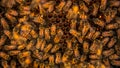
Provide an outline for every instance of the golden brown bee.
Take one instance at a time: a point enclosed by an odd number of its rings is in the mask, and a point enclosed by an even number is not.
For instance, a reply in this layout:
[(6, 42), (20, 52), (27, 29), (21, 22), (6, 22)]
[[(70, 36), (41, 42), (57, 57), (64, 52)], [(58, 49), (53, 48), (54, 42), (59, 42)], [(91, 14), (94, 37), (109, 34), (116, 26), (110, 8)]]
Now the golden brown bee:
[(90, 27), (90, 31), (87, 35), (86, 38), (91, 39), (92, 39), (93, 36), (96, 30)]
[(34, 53), (34, 57), (39, 59), (40, 61), (42, 58), (42, 54), (43, 53), (39, 52), (39, 50), (34, 50), (33, 55)]
[(115, 29), (119, 28), (119, 24), (118, 23), (115, 23), (111, 24), (107, 24), (105, 28), (108, 30)]
[(19, 54), (21, 52), (18, 50), (13, 50), (8, 52), (10, 56), (14, 56)]
[(20, 50), (24, 49), (27, 45), (25, 42), (24, 44), (22, 44), (18, 45), (17, 49)]
[(61, 53), (56, 53), (56, 57), (55, 62), (57, 64), (61, 63)]
[(39, 62), (40, 61), (36, 60), (34, 61), (33, 62), (33, 68), (38, 68), (39, 66)]
[(90, 68), (95, 68), (95, 66), (93, 64), (89, 63), (88, 63), (87, 67)]
[(80, 60), (82, 62), (84, 62), (86, 60), (87, 56), (85, 55), (81, 55)]
[(117, 32), (118, 39), (120, 39), (120, 29), (118, 29)]
[(18, 55), (20, 59), (21, 58), (27, 57), (31, 55), (31, 52), (29, 51), (24, 51), (22, 53), (21, 51)]
[(38, 35), (35, 30), (31, 30), (31, 32), (30, 33), (33, 38), (37, 38), (38, 36)]
[(17, 21), (17, 19), (11, 15), (7, 13), (5, 15), (8, 20), (9, 20), (13, 23)]
[(88, 32), (88, 31), (90, 28), (90, 24), (87, 22), (85, 22), (82, 30), (82, 36), (85, 36)]
[(110, 41), (109, 41), (107, 45), (109, 49), (110, 48), (114, 46), (114, 45), (117, 41), (116, 37), (112, 37)]
[(79, 8), (78, 5), (74, 5), (73, 7), (72, 5), (73, 15), (74, 13), (73, 18), (75, 18), (76, 19), (79, 12)]
[(43, 19), (41, 15), (37, 15), (39, 16), (35, 16), (33, 20), (34, 22), (42, 24), (42, 25), (45, 24), (45, 20)]
[(17, 48), (17, 46), (15, 45), (5, 45), (4, 48), (4, 50), (12, 50)]
[(104, 56), (107, 57), (111, 55), (115, 52), (114, 49), (110, 49), (108, 50), (104, 50), (103, 53)]
[(58, 28), (57, 33), (54, 38), (54, 42), (57, 43), (59, 43), (63, 35), (63, 32), (60, 28), (59, 30)]
[(108, 31), (106, 31), (102, 32), (102, 36), (105, 37), (113, 36), (114, 35), (114, 31), (110, 30)]
[(42, 38), (45, 36), (45, 28), (43, 27), (39, 27), (39, 37)]
[(116, 7), (120, 6), (120, 1), (114, 0), (115, 1), (110, 1), (110, 6), (112, 7)]
[(78, 45), (77, 44), (73, 50), (74, 50), (74, 56), (78, 58), (80, 57), (80, 53), (78, 49)]
[(68, 55), (64, 53), (62, 57), (62, 62), (64, 63), (68, 61), (69, 56)]
[(28, 58), (27, 56), (23, 63), (23, 67), (28, 67), (32, 62), (32, 58), (29, 56)]
[(12, 32), (11, 34), (10, 30), (4, 30), (4, 34), (10, 39), (12, 39)]
[(88, 8), (83, 1), (80, 1), (80, 10), (82, 10), (87, 13), (89, 11)]
[(44, 63), (40, 63), (39, 66), (39, 68), (45, 68), (45, 64)]
[(18, 16), (18, 12), (16, 10), (10, 9), (9, 11), (8, 9), (8, 14), (12, 15), (13, 16)]
[(69, 33), (76, 37), (79, 37), (80, 35), (81, 34), (74, 29), (70, 29)]
[(110, 62), (108, 58), (105, 58), (104, 60), (103, 58), (103, 62), (107, 68), (110, 68)]
[(105, 22), (97, 18), (93, 19), (94, 23), (102, 27), (106, 26), (105, 25)]
[(83, 44), (83, 51), (84, 53), (88, 53), (89, 51), (89, 43), (86, 41), (84, 41)]
[(116, 66), (120, 66), (120, 60), (113, 60), (112, 59), (111, 64)]
[(8, 8), (12, 8), (16, 3), (15, 0), (1, 0), (1, 5)]
[(38, 49), (40, 49), (41, 45), (42, 45), (43, 39), (37, 38), (37, 42), (35, 47)]
[(0, 20), (2, 26), (3, 26), (4, 29), (9, 30), (9, 26), (7, 21), (3, 18), (1, 18), (1, 22)]
[(9, 68), (11, 66), (9, 66), (7, 61), (6, 60), (2, 60), (1, 64), (3, 68)]
[(62, 10), (65, 5), (66, 2), (65, 1), (61, 1), (57, 7), (56, 5), (57, 10), (60, 11)]
[(11, 60), (10, 65), (11, 68), (16, 68), (17, 63), (16, 62), (15, 60)]
[(73, 65), (69, 62), (64, 62), (64, 67), (62, 68), (71, 68), (72, 66)]
[(116, 23), (120, 24), (120, 17), (117, 17), (116, 15), (115, 19)]
[(57, 28), (55, 24), (53, 24), (50, 29), (51, 33), (52, 36), (56, 35), (56, 30)]
[(35, 40), (31, 40), (26, 47), (26, 50), (30, 50), (35, 44)]
[(108, 37), (104, 37), (106, 38), (103, 38), (101, 42), (102, 42), (103, 46), (104, 46), (109, 42), (110, 38)]
[(10, 57), (7, 53), (3, 52), (0, 52), (0, 57), (6, 60), (8, 60)]
[(94, 54), (90, 55), (89, 56), (90, 59), (95, 59), (93, 60), (97, 59), (101, 59), (100, 58), (98, 55)]
[(72, 40), (67, 39), (66, 41), (67, 45), (68, 50), (69, 49), (72, 49)]
[(46, 53), (44, 54), (42, 59), (45, 60), (51, 55), (48, 53)]
[(79, 13), (79, 18), (83, 20), (87, 20), (88, 18), (87, 14), (83, 11), (81, 10)]
[(59, 44), (55, 44), (51, 50), (51, 53), (53, 53), (57, 52), (60, 48), (61, 46)]
[(43, 51), (47, 53), (49, 50), (50, 52), (50, 48), (51, 49), (53, 45), (51, 43), (49, 44), (45, 47)]
[(106, 9), (107, 1), (108, 0), (101, 0), (100, 9), (102, 11)]
[(23, 17), (18, 19), (19, 23), (20, 23), (24, 22), (28, 20), (28, 17), (27, 16), (23, 16)]
[(24, 6), (22, 5), (19, 7), (20, 13), (18, 14), (23, 15), (29, 15), (30, 13), (30, 6)]
[(74, 14), (73, 15), (73, 10), (71, 9), (69, 9), (67, 14), (66, 17), (66, 18), (71, 19), (72, 19)]
[(46, 28), (45, 31), (45, 40), (50, 40), (50, 32), (49, 28)]
[(71, 20), (71, 24), (70, 25), (71, 29), (76, 29), (76, 27), (77, 23), (76, 25), (77, 21), (75, 20)]
[(43, 51), (46, 45), (46, 41), (44, 40), (41, 45), (41, 46), (40, 50)]
[(94, 40), (99, 37), (101, 33), (98, 31), (96, 31), (93, 35), (92, 39), (94, 39)]
[(64, 11), (68, 11), (71, 5), (72, 5), (72, 1), (68, 0), (63, 8)]
[(118, 54), (112, 54), (114, 55), (110, 55), (109, 58), (111, 60), (113, 60), (120, 59), (120, 56), (116, 55)]
[(5, 42), (7, 38), (5, 35), (2, 35), (0, 39), (0, 50), (1, 48), (1, 47)]
[(50, 55), (49, 58), (49, 63), (50, 65), (54, 65), (55, 64), (54, 61), (55, 63), (55, 59), (54, 55)]

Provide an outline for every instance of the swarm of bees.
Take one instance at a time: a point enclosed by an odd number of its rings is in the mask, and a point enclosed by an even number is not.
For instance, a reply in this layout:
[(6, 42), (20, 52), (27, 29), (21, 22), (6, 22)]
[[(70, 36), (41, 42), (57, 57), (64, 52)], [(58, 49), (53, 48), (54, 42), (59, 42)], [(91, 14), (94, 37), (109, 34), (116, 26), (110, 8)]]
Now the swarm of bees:
[(0, 68), (109, 68), (120, 67), (120, 1), (118, 0), (0, 0)]

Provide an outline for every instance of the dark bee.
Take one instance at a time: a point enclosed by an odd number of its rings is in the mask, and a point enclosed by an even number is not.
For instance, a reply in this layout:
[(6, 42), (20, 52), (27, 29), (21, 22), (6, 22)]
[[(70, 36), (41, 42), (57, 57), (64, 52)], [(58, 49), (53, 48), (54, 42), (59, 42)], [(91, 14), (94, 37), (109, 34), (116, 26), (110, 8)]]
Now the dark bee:
[(0, 52), (0, 57), (4, 59), (4, 60), (8, 60), (10, 57), (7, 53), (3, 52)]
[(104, 56), (107, 57), (113, 54), (114, 54), (115, 50), (114, 52), (114, 49), (110, 49), (108, 50), (104, 50), (103, 53)]
[(117, 41), (116, 37), (112, 37), (108, 44), (107, 43), (108, 48), (110, 48), (114, 46), (114, 45)]
[(110, 30), (111, 31), (106, 31), (102, 32), (102, 36), (105, 37), (109, 37), (114, 35), (114, 31)]

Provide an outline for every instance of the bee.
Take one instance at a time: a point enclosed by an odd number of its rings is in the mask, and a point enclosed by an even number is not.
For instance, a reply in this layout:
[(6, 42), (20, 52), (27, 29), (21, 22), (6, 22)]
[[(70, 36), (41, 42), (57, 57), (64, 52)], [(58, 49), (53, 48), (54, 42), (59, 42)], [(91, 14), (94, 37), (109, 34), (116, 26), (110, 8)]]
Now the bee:
[(50, 55), (49, 58), (49, 63), (50, 65), (54, 65), (55, 64), (54, 61), (55, 63), (55, 59), (54, 55)]
[(110, 62), (108, 58), (104, 58), (106, 59), (103, 59), (103, 62), (107, 68), (108, 68), (112, 67), (110, 66)]
[(24, 52), (20, 52), (18, 55), (19, 58), (22, 58), (27, 57), (31, 55), (31, 52), (29, 51), (22, 51)]
[(120, 61), (118, 60), (113, 60), (112, 59), (111, 64), (116, 66), (120, 66)]
[(28, 67), (32, 62), (32, 58), (29, 56), (28, 58), (27, 56), (23, 63), (23, 67)]
[(96, 31), (95, 29), (90, 27), (90, 31), (89, 32), (86, 36), (87, 39), (92, 39), (93, 36)]
[(74, 29), (70, 29), (69, 33), (76, 37), (79, 37), (80, 35), (81, 34)]
[(39, 37), (42, 38), (44, 37), (45, 33), (45, 28), (43, 27), (39, 27)]
[(107, 45), (109, 49), (110, 48), (114, 46), (114, 45), (117, 41), (116, 37), (112, 37)]
[(19, 14), (23, 16), (28, 15), (30, 15), (30, 6), (21, 6), (19, 7), (20, 13)]
[(19, 54), (21, 51), (17, 50), (13, 50), (8, 52), (10, 56), (14, 56)]
[(109, 42), (110, 38), (108, 37), (104, 37), (106, 38), (103, 38), (101, 42), (102, 42), (103, 46), (104, 46)]
[(69, 49), (72, 49), (72, 40), (67, 39), (66, 41), (67, 45), (68, 50)]
[(87, 13), (89, 11), (88, 8), (83, 1), (80, 1), (80, 6), (79, 4), (80, 10), (82, 10)]
[(23, 17), (18, 19), (19, 24), (20, 23), (24, 22), (28, 20), (28, 17), (27, 16), (23, 16)]
[(50, 48), (51, 49), (53, 45), (51, 43), (49, 44), (45, 47), (43, 51), (47, 53), (49, 50), (50, 52)]
[(64, 6), (63, 9), (63, 11), (68, 11), (71, 5), (72, 5), (72, 1), (68, 0)]
[(118, 29), (117, 32), (118, 39), (120, 39), (120, 29)]
[(28, 45), (26, 43), (18, 45), (17, 49), (20, 50), (22, 50)]
[(82, 36), (85, 36), (88, 32), (90, 28), (90, 24), (87, 22), (85, 22), (82, 30)]
[(84, 62), (86, 60), (87, 56), (85, 55), (81, 55), (80, 60), (82, 62)]
[(43, 41), (45, 40), (38, 38), (37, 37), (37, 42), (35, 47), (38, 49), (40, 49), (41, 46)]
[(49, 28), (46, 28), (45, 31), (45, 40), (50, 40), (50, 32)]
[(64, 62), (64, 67), (62, 68), (71, 68), (72, 66), (73, 65), (69, 62)]
[(107, 0), (101, 0), (100, 9), (102, 11), (106, 9)]
[(4, 59), (5, 60), (9, 60), (10, 56), (6, 53), (4, 52), (0, 52), (0, 57)]
[(15, 45), (5, 45), (4, 48), (4, 50), (12, 50), (17, 48), (17, 46)]
[(1, 5), (4, 7), (6, 7), (10, 9), (11, 8), (16, 4), (15, 0), (1, 0)]
[(98, 55), (94, 54), (90, 55), (89, 54), (89, 58), (95, 60), (100, 59), (100, 57)]
[(105, 12), (104, 11), (104, 16), (107, 24), (108, 23), (112, 21), (110, 20), (114, 20), (113, 19), (117, 13), (117, 10), (115, 9), (107, 8)]
[(33, 20), (36, 24), (37, 23), (44, 25), (42, 24), (45, 24), (45, 20), (43, 19), (41, 15), (37, 15), (39, 16), (35, 16)]
[(35, 60), (34, 62), (33, 60), (33, 68), (38, 68), (39, 66), (39, 60)]
[(34, 57), (40, 60), (44, 57), (42, 57), (42, 52), (39, 52), (39, 50), (34, 50), (33, 53)]
[(6, 60), (2, 60), (1, 64), (3, 68), (9, 68), (11, 66), (9, 66), (7, 61)]
[(114, 54), (115, 50), (114, 52), (114, 49), (111, 49), (103, 51), (103, 55), (106, 57), (110, 56), (110, 55)]
[(12, 23), (17, 22), (17, 19), (11, 15), (7, 13), (5, 15), (7, 19), (11, 21)]
[(116, 1), (110, 1), (110, 6), (112, 7), (116, 7), (120, 6), (120, 1), (114, 0)]
[(61, 1), (57, 7), (56, 5), (57, 10), (60, 11), (62, 10), (66, 3), (65, 1)]
[(71, 24), (70, 25), (71, 29), (76, 29), (77, 21), (75, 20), (71, 20)]
[(11, 68), (16, 68), (17, 64), (15, 60), (11, 60), (10, 65)]
[(6, 35), (2, 35), (0, 39), (0, 48), (1, 50), (1, 46), (4, 45), (5, 42), (7, 38)]
[(48, 58), (49, 58), (50, 54), (48, 53), (46, 53), (44, 54), (42, 59), (45, 60)]
[(111, 60), (115, 60), (120, 59), (120, 57), (116, 54), (112, 54), (114, 55), (110, 55), (109, 58)]
[(2, 25), (4, 29), (9, 30), (10, 27), (9, 26), (7, 21), (3, 18), (1, 18), (1, 25)]
[(60, 29), (58, 29), (57, 33), (54, 38), (54, 42), (56, 43), (59, 43), (63, 35), (63, 31)]
[(119, 28), (119, 24), (117, 23), (113, 23), (115, 24), (107, 24), (105, 28), (108, 30), (115, 29)]
[(105, 37), (110, 37), (114, 35), (114, 31), (110, 30), (108, 31), (106, 31), (102, 32), (102, 36)]
[(72, 8), (74, 16), (73, 14), (73, 18), (76, 19), (79, 12), (79, 8), (78, 5), (74, 5)]
[(10, 9), (9, 11), (8, 9), (8, 14), (12, 15), (13, 16), (18, 16), (18, 12), (16, 10)]
[(56, 35), (56, 30), (57, 28), (55, 24), (53, 24), (50, 29), (51, 33), (52, 36)]
[(93, 64), (89, 63), (88, 63), (87, 67), (90, 68), (95, 68), (95, 66)]
[(94, 23), (102, 27), (106, 26), (105, 25), (105, 22), (97, 18), (93, 19)]
[(11, 34), (10, 30), (4, 30), (4, 34), (10, 39), (12, 39), (12, 32)]
[(35, 40), (31, 40), (26, 47), (26, 50), (30, 50), (35, 44)]
[(87, 20), (88, 18), (87, 14), (83, 11), (81, 10), (79, 13), (79, 18), (83, 20)]
[(44, 39), (43, 42), (42, 42), (40, 50), (43, 51), (45, 47), (46, 43), (46, 41)]
[(101, 33), (98, 31), (96, 31), (93, 36), (92, 38), (95, 39), (99, 37)]
[(57, 52), (60, 48), (61, 46), (59, 44), (55, 44), (51, 50), (50, 52), (53, 53)]
[(120, 24), (120, 17), (117, 17), (116, 15), (115, 19), (116, 23)]
[(78, 45), (77, 44), (73, 50), (74, 52), (74, 56), (80, 58), (80, 53), (78, 49)]
[(83, 51), (84, 53), (88, 53), (89, 51), (89, 43), (86, 41), (84, 41), (83, 44)]
[(66, 17), (66, 18), (71, 19), (72, 19), (74, 14), (73, 15), (73, 10), (71, 9), (69, 9), (67, 14)]
[(44, 63), (40, 63), (39, 66), (39, 68), (45, 68), (45, 64)]
[(62, 57), (61, 53), (56, 53), (56, 57), (55, 62), (57, 64), (61, 63), (61, 55)]
[(31, 32), (30, 33), (33, 38), (37, 38), (38, 36), (38, 35), (35, 30), (31, 30)]
[(62, 62), (64, 63), (68, 61), (69, 56), (68, 55), (64, 53), (62, 57)]

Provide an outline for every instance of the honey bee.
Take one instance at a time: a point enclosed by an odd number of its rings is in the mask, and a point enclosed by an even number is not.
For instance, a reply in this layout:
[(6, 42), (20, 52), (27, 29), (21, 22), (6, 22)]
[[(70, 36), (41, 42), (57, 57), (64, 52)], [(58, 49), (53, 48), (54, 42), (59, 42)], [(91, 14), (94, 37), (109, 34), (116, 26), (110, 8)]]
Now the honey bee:
[(55, 62), (57, 64), (61, 63), (61, 53), (56, 53), (56, 57)]
[(4, 48), (4, 50), (12, 50), (17, 48), (17, 46), (15, 45), (5, 45)]
[(79, 18), (83, 20), (87, 20), (88, 16), (87, 15), (84, 11), (80, 11), (79, 14)]
[(10, 57), (7, 53), (3, 52), (0, 52), (0, 57), (4, 59), (4, 60), (8, 60)]
[(38, 36), (38, 35), (35, 30), (31, 30), (31, 32), (30, 33), (33, 38), (37, 38)]
[(7, 38), (6, 35), (2, 35), (0, 39), (0, 50), (1, 48), (1, 47), (5, 42)]
[(6, 7), (10, 9), (11, 8), (16, 4), (15, 0), (1, 0), (1, 5), (4, 7)]
[(79, 8), (78, 5), (74, 5), (72, 8), (74, 16), (73, 14), (73, 17), (75, 20), (79, 12)]
[(12, 9), (10, 9), (9, 11), (8, 9), (8, 14), (12, 15), (13, 16), (18, 16), (18, 12)]
[(112, 54), (114, 55), (110, 55), (109, 58), (111, 60), (115, 60), (120, 58), (117, 54)]
[(120, 29), (117, 30), (118, 39), (120, 39)]
[(70, 62), (66, 62), (65, 61), (64, 66), (63, 68), (71, 68), (72, 67)]
[(22, 4), (19, 8), (20, 12), (19, 14), (23, 16), (25, 15), (29, 15), (30, 13), (30, 6), (22, 6)]
[(107, 0), (101, 0), (100, 10), (102, 11), (105, 10), (107, 2)]
[(101, 33), (98, 31), (96, 31), (93, 36), (92, 38), (95, 39), (99, 37)]
[(102, 32), (102, 36), (105, 37), (113, 36), (114, 35), (114, 31), (110, 30), (108, 31), (106, 31)]
[(80, 5), (78, 6), (80, 6), (80, 10), (82, 10), (87, 13), (89, 11), (88, 8), (83, 1), (80, 1)]
[(90, 27), (90, 32), (87, 34), (86, 38), (91, 39), (92, 39), (93, 36), (96, 31), (96, 30)]
[(42, 55), (41, 51), (40, 53), (39, 50), (34, 50), (33, 53), (34, 57), (40, 60), (43, 58)]
[(89, 43), (86, 41), (84, 41), (83, 44), (83, 51), (84, 53), (88, 53), (89, 51)]
[(68, 11), (71, 5), (72, 5), (72, 1), (68, 0), (64, 6), (63, 9), (64, 11)]
[(50, 54), (48, 53), (46, 53), (44, 54), (42, 59), (45, 60), (48, 58), (49, 58)]
[(12, 32), (11, 34), (10, 30), (4, 30), (4, 34), (10, 39), (12, 39)]
[(110, 6), (112, 7), (116, 7), (120, 6), (120, 1), (114, 0), (116, 1), (110, 1)]
[(51, 53), (53, 53), (57, 52), (60, 48), (61, 46), (59, 44), (55, 44), (51, 50)]
[(88, 68), (95, 68), (95, 66), (93, 64), (89, 63), (88, 62), (88, 66), (87, 64)]
[(103, 62), (107, 68), (110, 68), (110, 63), (108, 58), (104, 58), (106, 59), (103, 59)]
[(40, 50), (43, 51), (45, 47), (46, 43), (45, 39), (41, 45), (41, 46)]
[(76, 37), (79, 37), (80, 35), (81, 34), (74, 29), (70, 29), (69, 33)]
[(72, 41), (68, 39), (66, 40), (67, 46), (68, 49), (72, 49)]
[(77, 44), (73, 50), (74, 50), (74, 56), (80, 58), (80, 53), (78, 49), (78, 45)]
[(54, 55), (50, 55), (49, 58), (49, 63), (50, 65), (54, 65), (55, 64), (54, 61), (55, 63), (55, 59)]
[(115, 50), (114, 52), (114, 49), (111, 49), (103, 51), (103, 55), (106, 57), (110, 56), (110, 55), (114, 54)]
[(50, 40), (50, 33), (49, 28), (46, 28), (45, 31), (45, 40)]
[(7, 13), (5, 15), (8, 20), (9, 20), (13, 23), (17, 21), (17, 19), (11, 15)]
[(19, 54), (21, 52), (18, 50), (13, 50), (8, 52), (10, 56), (14, 56)]
[(117, 17), (116, 15), (115, 19), (116, 23), (120, 24), (120, 17)]
[(56, 7), (58, 11), (61, 11), (65, 5), (67, 3), (65, 1), (61, 1), (59, 5), (57, 6)]
[(46, 11), (45, 10), (42, 6), (42, 4), (40, 4), (38, 5), (39, 9), (39, 13), (42, 15), (45, 14)]
[(56, 35), (56, 29), (57, 29), (56, 25), (53, 24), (50, 29), (51, 30), (51, 34), (52, 36)]
[(43, 41), (43, 39), (37, 38), (36, 48), (39, 49), (40, 49), (41, 45)]
[(71, 20), (71, 24), (70, 25), (71, 29), (76, 29), (76, 27), (77, 23), (76, 25), (77, 21), (75, 20)]
[(43, 27), (39, 27), (39, 37), (42, 38), (44, 37), (45, 32), (45, 28)]
[(74, 14), (73, 13), (72, 9), (69, 9), (68, 14), (67, 12), (66, 18), (71, 19), (72, 19)]
[(26, 47), (26, 50), (30, 50), (34, 45), (35, 44), (35, 40), (31, 40)]
[(114, 46), (114, 45), (117, 41), (116, 37), (112, 37), (108, 44), (107, 43), (108, 48), (110, 48)]
[(68, 55), (64, 53), (62, 57), (62, 62), (64, 63), (68, 61), (69, 56)]
[(117, 23), (113, 23), (115, 24), (107, 24), (105, 28), (108, 30), (115, 29), (119, 28), (119, 24)]
[(120, 66), (120, 61), (118, 60), (113, 60), (112, 59), (111, 64), (116, 66)]
[(33, 68), (38, 68), (39, 66), (39, 62), (40, 61), (36, 60), (34, 61), (33, 62)]
[(89, 55), (90, 60), (91, 59), (95, 59), (93, 60), (97, 59), (101, 59), (100, 58), (98, 55), (94, 54), (93, 55)]
[(102, 42), (103, 46), (104, 46), (109, 42), (110, 38), (108, 37), (104, 38), (103, 38), (101, 42)]
[(11, 68), (16, 68), (17, 63), (16, 62), (15, 60), (11, 60), (10, 65)]
[(11, 66), (9, 66), (7, 61), (6, 60), (2, 60), (1, 64), (3, 68), (9, 68)]
[(7, 21), (3, 18), (1, 18), (1, 25), (2, 25), (4, 29), (9, 30), (10, 27), (9, 26)]
[(44, 63), (40, 63), (39, 66), (39, 68), (45, 68), (45, 64)]
[(26, 43), (18, 45), (17, 49), (20, 50), (22, 50), (28, 45)]
[(47, 53), (49, 50), (50, 52), (50, 48), (51, 49), (53, 45), (51, 43), (49, 44), (45, 47), (43, 51)]
[(31, 52), (29, 51), (24, 51), (22, 53), (21, 51), (18, 55), (20, 59), (21, 58), (27, 57), (31, 55)]
[(26, 57), (25, 61), (24, 59), (23, 67), (27, 67), (32, 63), (32, 59), (29, 55), (29, 57)]
[(105, 25), (105, 22), (97, 18), (93, 19), (94, 23), (102, 27), (106, 26)]
[(45, 20), (43, 19), (41, 15), (37, 15), (39, 16), (34, 17), (33, 21), (37, 23), (39, 23), (43, 25), (44, 23), (45, 25)]
[(82, 62), (84, 62), (86, 60), (87, 56), (85, 55), (81, 55), (80, 60)]
[(54, 42), (56, 43), (59, 43), (63, 35), (63, 31), (60, 29), (58, 29), (57, 33), (54, 38)]
[(28, 20), (28, 17), (27, 16), (23, 16), (23, 17), (18, 19), (19, 24), (20, 23), (24, 22)]
[(85, 21), (84, 26), (82, 30), (82, 36), (85, 36), (88, 32), (90, 28), (90, 25), (87, 21), (86, 23)]

